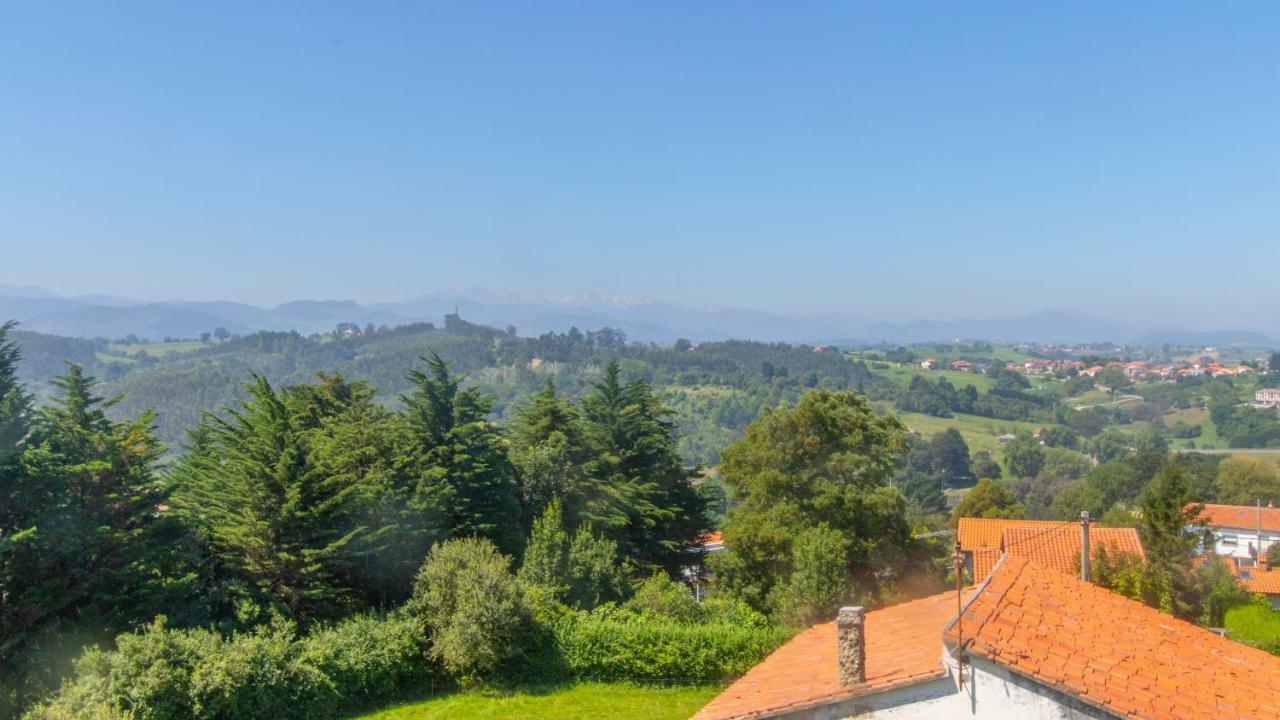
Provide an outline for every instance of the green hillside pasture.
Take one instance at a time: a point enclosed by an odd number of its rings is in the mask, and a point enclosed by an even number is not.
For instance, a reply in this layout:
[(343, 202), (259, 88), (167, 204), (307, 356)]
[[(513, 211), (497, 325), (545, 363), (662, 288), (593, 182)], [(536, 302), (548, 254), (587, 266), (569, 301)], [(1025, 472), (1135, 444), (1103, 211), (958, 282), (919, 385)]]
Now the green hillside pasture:
[(644, 718), (648, 720), (685, 720), (721, 691), (715, 686), (646, 687), (622, 683), (582, 683), (568, 686), (535, 687), (503, 691), (487, 689), (451, 694), (362, 716), (358, 720), (609, 720), (622, 717)]
[(118, 343), (110, 344), (109, 348), (112, 352), (128, 356), (139, 354), (144, 351), (154, 357), (160, 357), (175, 353), (189, 352), (208, 347), (210, 345), (196, 341), (179, 341), (177, 342), (163, 342), (127, 345)]
[(1161, 418), (1166, 427), (1171, 428), (1179, 423), (1190, 425), (1199, 425), (1201, 429), (1201, 436), (1194, 438), (1170, 438), (1170, 446), (1174, 448), (1187, 448), (1193, 443), (1196, 448), (1217, 448), (1226, 446), (1217, 435), (1216, 426), (1210, 421), (1208, 410), (1201, 408), (1189, 408), (1168, 412)]
[(957, 414), (950, 418), (939, 418), (917, 413), (896, 413), (909, 429), (929, 437), (953, 427), (958, 430), (972, 451), (987, 450), (998, 455), (999, 449), (998, 436), (1006, 433), (1013, 434), (1020, 430), (1031, 431), (1038, 427), (1049, 427), (1045, 424), (997, 419), (971, 415)]
[(920, 375), (930, 382), (936, 383), (939, 377), (946, 377), (953, 386), (959, 389), (971, 384), (980, 392), (984, 392), (994, 386), (994, 380), (983, 374), (948, 370), (940, 371), (931, 371), (915, 366), (900, 366), (890, 368), (886, 370), (876, 370), (875, 372), (893, 381), (903, 387), (907, 387), (913, 375)]

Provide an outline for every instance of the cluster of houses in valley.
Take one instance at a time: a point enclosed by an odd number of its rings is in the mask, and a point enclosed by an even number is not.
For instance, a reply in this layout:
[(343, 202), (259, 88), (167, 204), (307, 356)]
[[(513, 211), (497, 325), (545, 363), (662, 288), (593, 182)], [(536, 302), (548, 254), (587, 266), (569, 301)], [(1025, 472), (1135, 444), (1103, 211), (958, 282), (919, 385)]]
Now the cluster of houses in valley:
[(1172, 364), (1154, 364), (1143, 361), (1133, 362), (1110, 362), (1105, 365), (1097, 365), (1079, 370), (1079, 374), (1093, 377), (1107, 368), (1116, 367), (1122, 368), (1126, 376), (1131, 379), (1158, 379), (1175, 380), (1182, 377), (1199, 377), (1203, 376), (1220, 377), (1246, 376), (1254, 374), (1256, 370), (1248, 365), (1225, 366), (1213, 361), (1207, 361), (1176, 365)]
[[(1145, 555), (1137, 529), (1079, 522), (961, 518), (956, 531), (957, 561), (967, 587), (873, 610), (843, 607), (832, 621), (806, 629), (736, 681), (698, 712), (693, 720), (741, 720), (767, 718), (815, 720), (910, 718), (994, 718), (1004, 720), (1087, 718), (1205, 719), (1280, 718), (1280, 658), (1108, 591), (1089, 581), (1090, 561), (1103, 548), (1110, 557)], [(1206, 505), (1194, 530), (1205, 538), (1197, 562), (1224, 561), (1245, 589), (1268, 596), (1273, 607), (1280, 607), (1280, 570), (1266, 567), (1266, 549), (1280, 541), (1280, 509), (1258, 506)]]
[[(1005, 369), (1032, 375), (1047, 375), (1073, 372), (1081, 376), (1094, 377), (1108, 368), (1120, 368), (1130, 380), (1175, 380), (1182, 377), (1198, 377), (1202, 376), (1223, 377), (1246, 376), (1256, 372), (1255, 368), (1243, 364), (1228, 366), (1207, 359), (1187, 364), (1160, 364), (1143, 361), (1111, 361), (1104, 364), (1088, 365), (1085, 361), (1069, 359), (1031, 358), (1021, 362), (1009, 362), (1004, 365)], [(932, 358), (926, 358), (920, 362), (920, 368), (927, 370), (949, 370), (984, 373), (992, 367), (989, 363), (973, 362), (962, 359), (944, 363)]]

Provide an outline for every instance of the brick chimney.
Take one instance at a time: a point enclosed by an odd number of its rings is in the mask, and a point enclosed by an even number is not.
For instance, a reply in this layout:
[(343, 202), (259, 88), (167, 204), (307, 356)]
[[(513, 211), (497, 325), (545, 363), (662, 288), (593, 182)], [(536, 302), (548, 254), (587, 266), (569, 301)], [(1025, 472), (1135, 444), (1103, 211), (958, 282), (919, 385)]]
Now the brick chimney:
[(839, 685), (846, 686), (865, 682), (865, 633), (864, 628), (865, 612), (863, 607), (844, 607), (839, 610), (836, 621), (837, 631)]

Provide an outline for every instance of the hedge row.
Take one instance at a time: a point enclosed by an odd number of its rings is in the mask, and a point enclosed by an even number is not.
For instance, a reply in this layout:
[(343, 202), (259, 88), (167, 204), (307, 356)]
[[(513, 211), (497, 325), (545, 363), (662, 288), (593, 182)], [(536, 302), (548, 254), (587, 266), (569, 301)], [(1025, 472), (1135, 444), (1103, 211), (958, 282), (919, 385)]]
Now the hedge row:
[(413, 619), (358, 617), (300, 638), (292, 625), (281, 621), (250, 633), (225, 638), (204, 630), (166, 630), (160, 621), (142, 633), (120, 636), (115, 651), (90, 650), (77, 663), (75, 676), (50, 703), (37, 707), (25, 716), (30, 720), (60, 720), (72, 718), (127, 718), (139, 720), (220, 720), (234, 718), (273, 720), (332, 717), (422, 693), (436, 678), (435, 666), (427, 659), (421, 626)]
[(786, 632), (779, 628), (744, 626), (721, 622), (690, 624), (659, 618), (639, 618), (626, 621), (586, 616), (556, 625), (554, 635), (558, 655), (571, 676), (583, 679), (694, 683), (719, 682), (744, 672), (757, 663), (787, 638)]
[[(54, 700), (27, 713), (26, 720), (195, 720), (332, 718), (426, 694), (447, 684), (436, 662), (430, 659), (421, 623), (401, 615), (386, 618), (358, 617), (299, 638), (292, 625), (282, 622), (226, 639), (208, 631), (164, 629), (160, 622), (143, 632), (119, 637), (116, 651), (90, 650), (78, 661), (74, 680), (64, 686)], [(725, 617), (696, 623), (659, 616), (603, 609), (595, 613), (565, 611), (556, 620), (530, 627), (521, 658), (516, 659), (511, 675), (554, 681), (580, 679), (673, 683), (718, 682), (746, 671), (786, 639), (784, 631), (766, 624), (729, 622)]]

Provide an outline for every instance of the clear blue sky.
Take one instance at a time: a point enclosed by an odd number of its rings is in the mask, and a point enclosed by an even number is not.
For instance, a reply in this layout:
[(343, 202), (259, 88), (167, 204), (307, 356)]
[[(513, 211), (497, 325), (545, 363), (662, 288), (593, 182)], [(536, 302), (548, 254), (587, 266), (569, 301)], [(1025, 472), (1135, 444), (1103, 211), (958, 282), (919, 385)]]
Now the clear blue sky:
[(301, 297), (393, 300), (453, 285), (519, 293), (584, 292), (651, 296), (679, 302), (797, 312), (840, 311), (889, 320), (1009, 316), (1049, 305), (1142, 324), (1277, 329), (1280, 253), (1280, 6), (1273, 3), (785, 3), (173, 2), (62, 3), (4, 3), (0, 26), (0, 282), (41, 285), (63, 293), (110, 292), (146, 297), (223, 298), (268, 304)]

